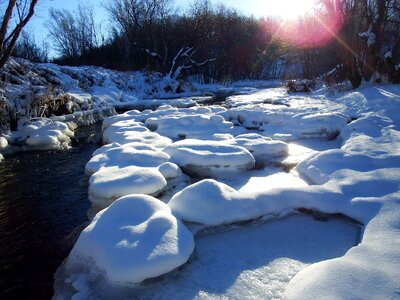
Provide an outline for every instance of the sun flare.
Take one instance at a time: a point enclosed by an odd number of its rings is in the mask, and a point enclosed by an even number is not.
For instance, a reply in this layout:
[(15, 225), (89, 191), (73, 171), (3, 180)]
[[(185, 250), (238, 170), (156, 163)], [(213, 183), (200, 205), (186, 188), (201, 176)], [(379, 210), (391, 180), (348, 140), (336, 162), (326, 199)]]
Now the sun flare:
[(308, 14), (312, 14), (315, 8), (316, 2), (315, 0), (279, 0), (275, 1), (268, 1), (268, 7), (266, 7), (266, 13), (270, 16), (275, 17), (286, 20), (294, 19)]

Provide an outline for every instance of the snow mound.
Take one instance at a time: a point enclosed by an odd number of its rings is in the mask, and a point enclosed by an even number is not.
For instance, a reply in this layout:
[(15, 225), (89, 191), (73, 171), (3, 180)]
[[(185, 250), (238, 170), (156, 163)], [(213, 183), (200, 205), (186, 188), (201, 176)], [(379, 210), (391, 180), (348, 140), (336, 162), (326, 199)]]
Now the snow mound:
[(8, 146), (8, 142), (5, 138), (0, 136), (0, 149), (3, 149), (7, 147)]
[(330, 113), (315, 113), (313, 114), (306, 113), (295, 115), (278, 126), (274, 124), (266, 124), (258, 128), (263, 131), (263, 135), (278, 139), (289, 141), (293, 140), (314, 138), (331, 140), (336, 138), (340, 134), (340, 130), (347, 124), (348, 118), (347, 118), (340, 114)]
[(107, 128), (103, 133), (103, 143), (107, 144), (117, 138), (118, 135), (127, 132), (148, 132), (149, 130), (141, 123), (131, 120), (124, 120), (126, 121), (121, 121), (114, 123)]
[(121, 144), (125, 144), (134, 142), (138, 142), (142, 143), (149, 144), (159, 149), (163, 149), (172, 143), (170, 139), (162, 136), (157, 133), (153, 132), (149, 132), (143, 131), (145, 132), (131, 131), (122, 131), (116, 133), (108, 138), (108, 143), (112, 143), (115, 142)]
[(140, 282), (148, 278), (156, 277), (169, 272), (185, 263), (189, 258), (194, 249), (193, 237), (186, 227), (173, 216), (168, 206), (153, 197), (142, 195), (130, 195), (119, 199), (106, 209), (97, 214), (89, 226), (83, 230), (69, 256), (66, 267), (71, 274), (81, 264), (93, 263), (92, 272), (96, 269), (103, 273), (110, 283), (120, 285), (129, 285)]
[(236, 136), (232, 143), (233, 143), (246, 149), (255, 157), (256, 161), (260, 161), (262, 162), (274, 159), (288, 156), (289, 151), (289, 147), (285, 142), (279, 141), (275, 141), (270, 138), (254, 133), (249, 133)]
[(112, 149), (124, 147), (128, 148), (132, 148), (136, 150), (144, 150), (155, 151), (159, 151), (158, 149), (149, 144), (147, 144), (139, 142), (133, 142), (122, 145), (118, 143), (112, 143), (104, 145), (92, 153), (92, 156), (97, 156), (95, 155), (103, 154), (107, 151)]
[(146, 126), (152, 128), (156, 128), (156, 132), (164, 136), (167, 136), (171, 138), (185, 138), (208, 139), (215, 133), (228, 133), (232, 131), (233, 127), (233, 123), (224, 121), (224, 118), (218, 115), (194, 115), (190, 116), (171, 116), (159, 118), (151, 118), (146, 120)]
[(148, 168), (133, 166), (121, 167), (116, 166), (110, 167), (102, 168), (91, 176), (89, 182), (89, 198), (92, 203), (97, 209), (106, 207), (119, 197), (125, 196), (131, 194), (138, 194), (157, 195), (166, 187), (167, 181), (157, 168)]
[(122, 147), (113, 148), (106, 151), (105, 152), (92, 157), (86, 165), (85, 170), (86, 174), (90, 175), (98, 171), (102, 167), (118, 166), (119, 167), (133, 166), (146, 167), (157, 167), (170, 159), (169, 155), (164, 152), (160, 151), (142, 150), (137, 150), (133, 148), (125, 146), (120, 146)]
[(24, 138), (26, 139), (26, 143), (29, 147), (40, 150), (61, 149), (69, 147), (70, 139), (75, 134), (70, 130), (66, 124), (57, 121), (53, 122), (49, 120), (45, 121), (37, 121), (25, 127), (23, 131)]
[(189, 186), (175, 195), (168, 204), (174, 214), (186, 221), (204, 224), (204, 225), (213, 226), (252, 219), (262, 215), (262, 207), (260, 203), (256, 202), (254, 198), (248, 197), (225, 184), (219, 182), (212, 179), (206, 179)]
[(164, 163), (158, 167), (158, 169), (163, 176), (167, 179), (175, 178), (179, 177), (182, 173), (180, 169), (176, 164), (170, 162), (166, 162)]
[(174, 143), (165, 149), (163, 150), (171, 156), (171, 160), (189, 173), (200, 176), (207, 176), (230, 172), (239, 172), (254, 168), (255, 160), (249, 151), (242, 147), (230, 145), (221, 141), (217, 141), (189, 139)]

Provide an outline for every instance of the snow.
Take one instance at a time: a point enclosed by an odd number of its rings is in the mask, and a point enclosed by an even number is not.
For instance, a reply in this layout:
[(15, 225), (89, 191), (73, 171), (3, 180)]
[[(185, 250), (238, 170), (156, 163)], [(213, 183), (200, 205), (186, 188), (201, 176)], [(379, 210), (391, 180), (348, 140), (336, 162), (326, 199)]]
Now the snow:
[(115, 166), (111, 167), (103, 167), (91, 176), (89, 182), (89, 200), (93, 203), (96, 208), (104, 208), (110, 205), (117, 198), (131, 194), (138, 194), (157, 195), (166, 187), (167, 181), (157, 168), (149, 168), (133, 166), (119, 167), (121, 166)]
[(212, 137), (215, 132), (222, 133), (231, 133), (234, 125), (230, 122), (226, 122), (220, 115), (193, 115), (191, 116), (171, 116), (160, 118), (150, 118), (146, 120), (146, 125), (153, 128), (157, 128), (156, 132), (164, 136), (167, 136), (171, 138), (185, 138), (208, 139), (212, 138)]
[[(109, 268), (92, 257), (92, 248), (81, 248), (81, 260), (77, 259), (75, 247), (68, 260), (81, 263), (83, 267), (68, 268), (68, 264), (60, 269), (56, 294), (83, 295), (124, 298), (182, 299), (244, 299), (248, 298), (323, 299), (364, 298), (385, 299), (398, 298), (400, 275), (399, 259), (400, 197), (400, 88), (394, 84), (368, 87), (330, 97), (320, 91), (304, 95), (288, 95), (280, 88), (257, 91), (251, 94), (230, 97), (226, 109), (216, 107), (179, 109), (165, 106), (153, 111), (132, 111), (106, 120), (104, 130), (119, 122), (114, 128), (123, 136), (135, 137), (150, 134), (156, 135), (154, 139), (133, 141), (155, 147), (170, 155), (164, 161), (145, 166), (125, 165), (126, 159), (142, 161), (138, 153), (158, 151), (130, 147), (115, 139), (109, 142), (117, 142), (98, 151), (100, 157), (109, 157), (109, 151), (122, 154), (108, 167), (101, 167), (93, 176), (108, 169), (141, 168), (134, 172), (125, 172), (131, 176), (149, 170), (154, 171), (165, 180), (157, 202), (167, 201), (173, 217), (186, 224), (195, 235), (196, 249), (187, 264), (157, 279), (143, 282), (141, 277), (135, 286), (123, 288), (108, 283), (102, 279)], [(353, 221), (338, 221), (318, 222), (307, 217), (291, 215), (308, 210), (318, 215), (333, 214)], [(118, 268), (125, 274), (124, 260), (115, 259), (113, 247), (107, 249), (110, 257), (101, 258), (105, 265), (110, 258), (122, 265), (110, 268), (117, 273)], [(156, 143), (166, 134), (173, 138), (187, 138), (162, 147)], [(130, 131), (129, 126), (144, 126), (135, 122), (140, 122), (159, 133)], [(120, 190), (118, 181), (105, 174), (111, 189)], [(212, 124), (235, 124), (228, 131)], [(195, 121), (204, 124), (201, 131), (193, 132)], [(102, 236), (122, 240), (117, 233)], [(269, 164), (254, 165), (264, 158)], [(107, 187), (97, 195), (102, 196), (109, 191)], [(118, 222), (110, 221), (107, 225), (111, 228)], [(88, 242), (88, 247), (95, 247), (96, 243)], [(103, 212), (113, 208), (118, 200)], [(190, 253), (181, 260), (187, 262)], [(148, 262), (144, 259), (138, 262), (143, 265)], [(195, 138), (188, 138), (194, 132)]]
[(0, 136), (0, 150), (6, 148), (8, 146), (8, 142), (6, 138), (5, 140), (5, 138)]
[(88, 227), (84, 229), (71, 252), (67, 262), (67, 269), (72, 270), (82, 264), (93, 264), (106, 278), (109, 283), (120, 285), (130, 285), (169, 272), (183, 264), (187, 261), (194, 249), (193, 235), (171, 213), (167, 205), (152, 197), (143, 195), (130, 195), (119, 199), (106, 209), (97, 214)]
[(138, 150), (134, 148), (124, 145), (119, 147), (110, 149), (100, 154), (94, 155), (86, 165), (85, 170), (86, 174), (90, 175), (96, 172), (103, 167), (115, 166), (122, 167), (128, 166), (151, 167), (157, 167), (170, 159), (169, 155), (161, 151), (143, 150)]
[(200, 176), (218, 175), (219, 174), (229, 172), (239, 172), (254, 168), (255, 161), (254, 158), (249, 151), (242, 147), (230, 145), (223, 141), (217, 141), (190, 139), (176, 142), (164, 149), (164, 151), (170, 155), (172, 161), (190, 173)]
[(280, 141), (275, 141), (270, 138), (265, 137), (259, 134), (253, 133), (249, 133), (236, 136), (231, 142), (246, 149), (254, 156), (257, 162), (264, 162), (269, 160), (287, 156), (289, 149), (288, 145), (284, 142)]
[(179, 177), (182, 173), (181, 169), (176, 164), (169, 162), (168, 162), (161, 164), (158, 168), (158, 169), (163, 176), (167, 179), (170, 179)]
[(4, 158), (2, 154), (1, 153), (0, 156), (0, 163)]
[(132, 131), (124, 131), (116, 132), (108, 137), (107, 141), (110, 143), (114, 143), (125, 144), (134, 142), (138, 142), (151, 145), (159, 149), (163, 149), (173, 142), (168, 138), (160, 135), (158, 133), (145, 131), (138, 131), (134, 130)]
[(25, 136), (26, 140), (26, 144), (32, 148), (45, 150), (50, 149), (56, 149), (69, 148), (70, 138), (74, 136), (74, 133), (70, 130), (66, 124), (59, 122), (54, 122), (45, 120), (47, 121), (37, 121), (26, 127), (23, 132)]

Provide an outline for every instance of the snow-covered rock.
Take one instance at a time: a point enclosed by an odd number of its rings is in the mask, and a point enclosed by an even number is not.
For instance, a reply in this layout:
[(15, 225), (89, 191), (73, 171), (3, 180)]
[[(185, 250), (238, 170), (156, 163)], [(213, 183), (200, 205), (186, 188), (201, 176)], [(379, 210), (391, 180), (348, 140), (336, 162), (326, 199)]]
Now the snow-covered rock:
[(113, 148), (108, 150), (103, 153), (98, 154), (92, 157), (86, 165), (85, 170), (86, 174), (90, 175), (98, 171), (102, 167), (108, 167), (112, 166), (123, 167), (129, 166), (150, 167), (157, 167), (170, 159), (170, 156), (164, 152), (160, 151), (144, 150), (136, 150), (135, 148), (124, 146)]
[(249, 151), (242, 147), (230, 145), (221, 141), (215, 141), (191, 139), (184, 140), (174, 143), (165, 149), (163, 150), (171, 156), (171, 160), (188, 172), (200, 176), (206, 176), (215, 175), (232, 172), (239, 172), (253, 168), (255, 163), (254, 158)]
[(236, 136), (234, 140), (228, 142), (232, 143), (247, 149), (255, 158), (257, 162), (258, 161), (262, 162), (279, 158), (285, 157), (289, 154), (289, 149), (288, 145), (284, 142), (280, 141), (275, 141), (270, 138), (254, 133), (249, 133)]
[(59, 122), (53, 122), (49, 120), (44, 122), (42, 121), (37, 121), (26, 127), (23, 132), (25, 136), (26, 140), (26, 144), (30, 147), (36, 149), (44, 150), (51, 149), (61, 149), (69, 147), (70, 139), (74, 134), (68, 127), (65, 123)]
[(89, 182), (89, 199), (96, 208), (104, 208), (110, 205), (117, 198), (131, 194), (138, 194), (157, 195), (166, 187), (167, 181), (157, 168), (149, 168), (133, 166), (119, 167), (121, 166), (116, 166), (112, 167), (104, 167), (102, 168), (91, 176)]
[(0, 150), (6, 148), (8, 146), (8, 142), (6, 138), (5, 140), (5, 138), (0, 136)]
[(188, 116), (171, 116), (159, 118), (151, 118), (146, 120), (146, 125), (152, 128), (156, 128), (156, 132), (164, 136), (167, 136), (171, 138), (186, 138), (209, 139), (216, 133), (230, 133), (233, 128), (233, 123), (224, 121), (223, 117), (216, 115), (190, 115)]
[(125, 144), (134, 142), (138, 142), (142, 143), (149, 144), (159, 149), (163, 149), (173, 142), (168, 138), (160, 135), (158, 133), (145, 131), (141, 132), (137, 131), (120, 131), (122, 132), (117, 132), (112, 135), (108, 137), (108, 143), (112, 143), (116, 142), (120, 144)]
[(74, 271), (85, 265), (89, 267), (91, 273), (100, 272), (109, 283), (120, 285), (130, 285), (141, 282), (146, 279), (156, 277), (169, 272), (185, 263), (189, 258), (194, 249), (193, 237), (183, 224), (174, 217), (167, 205), (152, 197), (143, 195), (130, 195), (119, 199), (106, 209), (98, 213), (89, 226), (83, 230), (70, 254), (66, 264), (67, 271), (73, 276)]
[(227, 185), (211, 179), (206, 179), (189, 186), (175, 195), (167, 205), (172, 209), (173, 214), (186, 221), (212, 226), (252, 219), (258, 217), (262, 210), (259, 203), (256, 202), (254, 198), (247, 197)]
[(124, 120), (126, 121), (121, 121), (114, 123), (107, 128), (103, 133), (103, 143), (107, 144), (115, 140), (119, 134), (127, 132), (147, 132), (149, 131), (142, 123), (133, 121), (134, 120)]
[(158, 169), (163, 176), (167, 179), (170, 179), (179, 177), (182, 173), (181, 169), (175, 164), (170, 162), (166, 162), (159, 166)]

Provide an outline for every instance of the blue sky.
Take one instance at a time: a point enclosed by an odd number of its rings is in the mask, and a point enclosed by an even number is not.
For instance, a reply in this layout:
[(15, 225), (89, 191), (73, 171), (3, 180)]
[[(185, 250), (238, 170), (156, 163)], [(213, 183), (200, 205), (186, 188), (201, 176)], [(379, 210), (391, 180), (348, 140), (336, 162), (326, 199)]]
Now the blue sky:
[[(108, 17), (107, 13), (101, 4), (113, 0), (39, 0), (35, 15), (32, 19), (28, 26), (28, 30), (34, 33), (35, 38), (39, 41), (45, 39), (47, 35), (46, 22), (48, 15), (48, 11), (50, 7), (61, 9), (67, 9), (72, 11), (78, 7), (79, 2), (86, 3), (93, 5), (95, 9), (95, 13), (98, 20), (105, 24), (108, 22)], [(260, 9), (260, 7), (265, 7), (275, 1), (273, 0), (245, 0), (247, 1), (239, 0), (212, 0), (213, 3), (222, 3), (227, 6), (236, 8), (239, 11), (248, 15), (252, 15), (259, 17), (264, 15), (264, 9)], [(174, 1), (179, 13), (193, 1), (176, 0)], [(296, 2), (300, 0), (292, 0)]]

